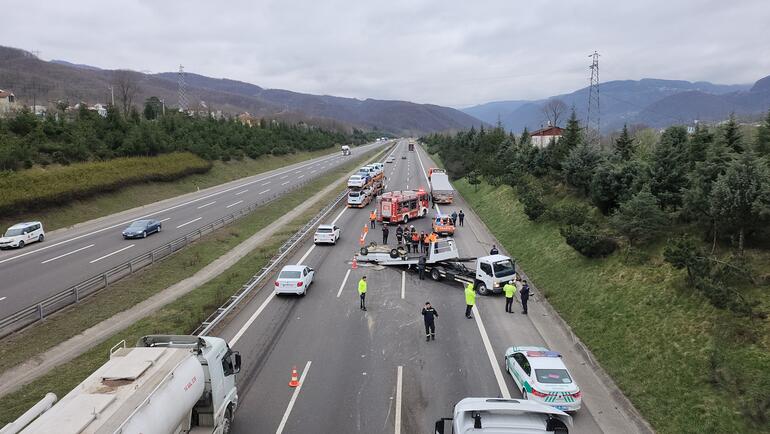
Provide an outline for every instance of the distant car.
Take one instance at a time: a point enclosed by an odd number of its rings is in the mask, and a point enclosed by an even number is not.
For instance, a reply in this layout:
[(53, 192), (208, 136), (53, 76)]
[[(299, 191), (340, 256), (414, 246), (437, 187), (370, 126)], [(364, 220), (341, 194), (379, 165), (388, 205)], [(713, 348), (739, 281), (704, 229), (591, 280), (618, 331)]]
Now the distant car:
[(543, 347), (529, 346), (512, 346), (505, 353), (505, 367), (521, 391), (524, 398), (533, 400), (552, 407), (562, 411), (576, 411), (580, 409), (582, 401), (580, 389), (573, 379), (562, 360), (561, 354)]
[(314, 270), (308, 266), (302, 265), (288, 265), (283, 267), (274, 283), (276, 294), (283, 294), (288, 293), (292, 294), (305, 295), (308, 288), (312, 283), (314, 275)]
[(27, 244), (34, 242), (42, 242), (46, 236), (41, 222), (37, 221), (21, 223), (11, 226), (0, 239), (0, 249), (17, 248), (22, 248)]
[(402, 155), (401, 159), (407, 159), (407, 156), (406, 155)]
[(395, 157), (394, 156), (390, 156), (386, 159), (386, 163), (393, 163), (395, 161)]
[(162, 228), (159, 221), (151, 219), (139, 220), (132, 223), (122, 232), (124, 239), (137, 238), (144, 238), (153, 233), (160, 232)]
[(340, 228), (334, 225), (322, 224), (317, 229), (314, 235), (314, 244), (327, 243), (335, 244), (340, 237)]

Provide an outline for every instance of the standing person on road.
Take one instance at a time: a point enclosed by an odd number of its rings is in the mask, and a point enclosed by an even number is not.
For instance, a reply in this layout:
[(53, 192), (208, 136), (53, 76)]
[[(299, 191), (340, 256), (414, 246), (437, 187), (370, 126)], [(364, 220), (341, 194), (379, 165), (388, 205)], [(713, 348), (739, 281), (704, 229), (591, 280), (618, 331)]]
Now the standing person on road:
[(424, 308), (422, 309), (422, 313), (424, 320), (425, 329), (426, 335), (426, 342), (431, 340), (435, 340), (435, 325), (434, 320), (439, 316), (436, 310), (431, 306), (430, 302), (426, 302)]
[(387, 245), (388, 243), (389, 228), (388, 228), (387, 224), (384, 224), (383, 222), (382, 229), (382, 240), (383, 245)]
[(523, 309), (522, 313), (526, 315), (528, 313), (527, 310), (527, 304), (530, 294), (530, 289), (527, 281), (525, 279), (523, 282), (522, 288), (520, 292), (520, 296)]
[(466, 286), (464, 291), (465, 295), (466, 304), (465, 317), (469, 319), (472, 318), (471, 314), (473, 306), (475, 305), (475, 300), (476, 296), (475, 289), (473, 283), (468, 283)]
[(376, 211), (372, 210), (370, 213), (369, 220), (370, 218), (370, 228), (375, 228), (376, 226), (376, 217), (377, 219)]
[(429, 253), (428, 252), (428, 244), (429, 240), (428, 238), (428, 234), (427, 234), (423, 232), (421, 235), (420, 241), (421, 245), (421, 252), (425, 254)]
[(491, 249), (489, 254), (491, 255), (495, 255), (499, 254), (499, 250), (497, 249), (496, 245), (493, 245)]
[(411, 234), (411, 238), (412, 250), (414, 253), (418, 253), (419, 243), (419, 235), (415, 229)]
[(367, 287), (366, 276), (364, 275), (361, 279), (358, 284), (358, 290), (360, 297), (360, 309), (364, 311), (366, 311), (365, 300), (367, 291)]
[(506, 285), (504, 285), (503, 289), (505, 296), (505, 311), (508, 313), (513, 313), (512, 308), (513, 299), (516, 291), (516, 287), (514, 283), (514, 280), (510, 280)]
[(453, 225), (457, 225), (457, 223), (458, 215), (456, 211), (453, 211), (451, 215)]
[(401, 225), (402, 224), (399, 224), (396, 230), (396, 234), (397, 242), (398, 245), (401, 245), (402, 240), (404, 231)]
[(458, 215), (459, 221), (459, 226), (464, 226), (464, 219), (465, 215), (461, 208), (461, 210)]
[(426, 257), (423, 255), (421, 255), (418, 260), (418, 266), (419, 278), (420, 280), (424, 280), (424, 275), (426, 263)]

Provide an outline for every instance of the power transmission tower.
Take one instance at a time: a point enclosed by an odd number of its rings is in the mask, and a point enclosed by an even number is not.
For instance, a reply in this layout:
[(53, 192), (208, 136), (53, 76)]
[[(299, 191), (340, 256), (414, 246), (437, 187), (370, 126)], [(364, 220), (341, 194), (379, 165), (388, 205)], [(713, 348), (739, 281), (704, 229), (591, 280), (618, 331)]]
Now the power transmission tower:
[(178, 99), (179, 111), (186, 112), (189, 107), (189, 101), (186, 94), (186, 84), (184, 74), (184, 69), (183, 65), (180, 65), (178, 75)]
[(599, 53), (596, 51), (587, 57), (592, 58), (592, 63), (589, 68), (591, 72), (590, 78), (589, 97), (586, 124), (586, 139), (588, 144), (600, 145), (600, 108), (599, 85)]

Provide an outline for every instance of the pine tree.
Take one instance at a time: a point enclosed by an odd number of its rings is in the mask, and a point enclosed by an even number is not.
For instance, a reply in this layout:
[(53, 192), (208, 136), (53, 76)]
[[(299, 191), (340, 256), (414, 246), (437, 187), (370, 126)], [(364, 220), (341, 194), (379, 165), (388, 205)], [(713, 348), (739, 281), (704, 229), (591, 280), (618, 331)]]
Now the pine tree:
[(734, 114), (731, 114), (728, 120), (722, 128), (722, 139), (729, 148), (738, 153), (743, 152), (744, 148), (742, 141), (742, 136), (739, 129), (739, 126), (736, 121)]
[(590, 186), (595, 170), (601, 159), (601, 157), (599, 153), (584, 143), (578, 147), (571, 150), (569, 154), (562, 162), (562, 172), (567, 183), (581, 190), (584, 195), (588, 195)]
[(612, 217), (610, 221), (612, 225), (619, 233), (627, 238), (629, 242), (629, 247), (636, 243), (653, 239), (660, 234), (668, 223), (668, 218), (660, 208), (655, 197), (647, 187), (627, 201), (621, 204), (618, 210)]
[(650, 191), (658, 200), (662, 207), (669, 207), (676, 210), (682, 201), (682, 191), (688, 186), (687, 177), (686, 157), (687, 133), (684, 127), (676, 126), (667, 128), (662, 135), (660, 141), (653, 152), (650, 170)]
[(627, 127), (628, 126), (624, 124), (621, 134), (618, 138), (615, 143), (614, 153), (622, 160), (629, 160), (633, 155), (634, 150), (633, 147), (633, 138), (630, 137)]
[(754, 150), (759, 156), (766, 157), (770, 156), (770, 110), (769, 110), (763, 124), (758, 128), (756, 137), (754, 145)]
[(553, 169), (561, 170), (563, 161), (569, 154), (572, 150), (576, 148), (584, 142), (583, 133), (576, 115), (574, 108), (573, 108), (569, 119), (567, 123), (561, 138), (557, 141), (547, 147), (547, 152), (549, 164)]

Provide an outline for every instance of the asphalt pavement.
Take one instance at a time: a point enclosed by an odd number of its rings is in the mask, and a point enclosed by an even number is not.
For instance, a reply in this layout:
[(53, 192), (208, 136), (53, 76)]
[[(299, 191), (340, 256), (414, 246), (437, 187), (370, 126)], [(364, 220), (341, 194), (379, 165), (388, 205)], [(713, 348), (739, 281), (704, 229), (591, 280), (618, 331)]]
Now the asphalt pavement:
[[(430, 433), (437, 418), (451, 416), (454, 404), (464, 397), (522, 397), (506, 371), (501, 358), (510, 345), (546, 345), (546, 341), (530, 317), (520, 314), (520, 305), (515, 314), (504, 313), (504, 299), (500, 296), (478, 296), (475, 319), (464, 318), (464, 296), (460, 284), (418, 279), (416, 274), (397, 268), (361, 265), (352, 271), (350, 261), (359, 248), (359, 238), (372, 206), (362, 209), (339, 209), (328, 220), (342, 228), (342, 237), (336, 246), (313, 246), (310, 239), (289, 261), (314, 267), (315, 279), (306, 296), (274, 296), (270, 280), (220, 333), (243, 356), (243, 366), (238, 378), (240, 405), (233, 425), (236, 433), (270, 432), (283, 433)], [(566, 361), (581, 388), (592, 393), (584, 396), (584, 406), (574, 417), (574, 433), (635, 432), (614, 415), (614, 402), (608, 390), (595, 384), (596, 378), (570, 366), (581, 361)], [(404, 140), (392, 151), (396, 161), (385, 165), (387, 191), (428, 187), (425, 171), (432, 165), (424, 151), (409, 152)], [(460, 197), (453, 206), (440, 208), (443, 213), (463, 208), (468, 216), (455, 237), (462, 257), (488, 255), (490, 237)], [(426, 342), (420, 310), (427, 300), (438, 310), (436, 341)], [(360, 311), (357, 284), (363, 274), (368, 279), (367, 312)], [(301, 387), (287, 387), (293, 366), (300, 372)], [(381, 242), (381, 225), (366, 234), (366, 241)], [(430, 218), (412, 220), (418, 231), (430, 229)], [(570, 355), (572, 350), (566, 342), (550, 348)], [(390, 244), (396, 240), (391, 226)]]
[[(378, 142), (353, 149), (353, 157), (335, 153), (177, 197), (158, 202), (48, 233), (44, 242), (31, 244), (21, 249), (0, 251), (0, 318), (32, 305), (73, 285), (100, 274), (134, 257), (139, 256), (251, 204), (272, 196), (284, 194), (298, 185), (318, 177), (362, 153), (386, 143)], [(124, 240), (120, 232), (133, 221), (150, 217), (162, 222), (162, 231), (144, 238)]]

